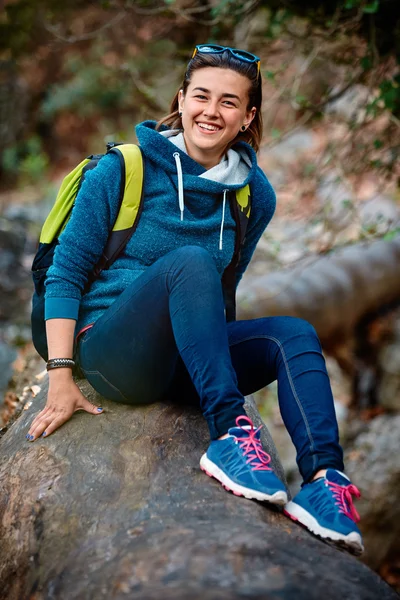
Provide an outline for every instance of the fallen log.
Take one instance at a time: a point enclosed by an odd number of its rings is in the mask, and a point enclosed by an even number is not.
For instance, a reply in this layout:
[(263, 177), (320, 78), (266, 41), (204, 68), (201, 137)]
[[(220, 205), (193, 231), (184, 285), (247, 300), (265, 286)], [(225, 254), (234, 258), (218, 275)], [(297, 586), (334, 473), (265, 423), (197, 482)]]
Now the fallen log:
[[(203, 418), (195, 407), (161, 404), (144, 407), (132, 407), (105, 401), (97, 396), (87, 383), (82, 382), (82, 390), (90, 400), (105, 407), (105, 413), (96, 417), (80, 412), (51, 436), (29, 443), (25, 439), (29, 424), (45, 403), (46, 386), (0, 438), (1, 518), (1, 536), (0, 599), (5, 600), (103, 600), (144, 599), (203, 600), (256, 598), (260, 600), (312, 600), (344, 598), (370, 600), (394, 600), (397, 596), (378, 576), (353, 557), (321, 542), (279, 513), (257, 503), (233, 496), (199, 470), (199, 458), (208, 445), (208, 432)], [(248, 411), (254, 419), (255, 408), (250, 400)], [(266, 449), (274, 455), (274, 447)], [(272, 456), (279, 473), (280, 467)]]
[(395, 239), (388, 241), (381, 240), (370, 243), (361, 243), (338, 250), (329, 255), (309, 259), (299, 266), (270, 273), (263, 276), (244, 275), (243, 280), (238, 289), (238, 318), (243, 319), (257, 318), (265, 316), (286, 315), (304, 318), (313, 324), (324, 346), (332, 346), (333, 341), (340, 342), (350, 338), (361, 319), (385, 306), (400, 300), (400, 234)]

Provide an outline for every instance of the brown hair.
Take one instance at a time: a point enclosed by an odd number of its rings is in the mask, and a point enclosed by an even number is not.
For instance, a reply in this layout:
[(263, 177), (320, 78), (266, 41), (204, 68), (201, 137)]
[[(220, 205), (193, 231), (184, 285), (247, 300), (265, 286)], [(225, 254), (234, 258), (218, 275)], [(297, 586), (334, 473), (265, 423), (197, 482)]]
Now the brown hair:
[[(247, 109), (249, 112), (253, 106), (257, 109), (254, 119), (244, 133), (240, 131), (230, 145), (240, 141), (244, 141), (250, 144), (257, 153), (261, 142), (263, 127), (261, 110), (262, 98), (261, 74), (258, 73), (257, 64), (243, 61), (237, 58), (228, 51), (218, 53), (206, 53), (198, 52), (189, 62), (181, 88), (185, 96), (188, 87), (190, 83), (193, 72), (199, 69), (209, 67), (216, 67), (230, 69), (246, 77), (250, 83), (250, 88), (248, 92), (249, 98)], [(182, 129), (182, 121), (179, 115), (178, 90), (171, 103), (169, 114), (158, 121), (156, 128), (158, 131), (164, 124), (173, 129)]]

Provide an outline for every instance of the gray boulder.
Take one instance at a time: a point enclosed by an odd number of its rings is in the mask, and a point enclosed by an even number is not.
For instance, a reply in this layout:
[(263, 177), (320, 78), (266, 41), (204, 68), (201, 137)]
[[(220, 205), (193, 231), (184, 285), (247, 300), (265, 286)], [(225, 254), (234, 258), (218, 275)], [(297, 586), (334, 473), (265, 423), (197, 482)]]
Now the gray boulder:
[(82, 389), (90, 400), (105, 406), (105, 414), (97, 416), (79, 412), (55, 434), (30, 444), (25, 438), (29, 423), (45, 403), (46, 386), (0, 440), (0, 475), (2, 486), (0, 505), (0, 535), (2, 542), (2, 564), (0, 572), (0, 597), (4, 600), (108, 600), (139, 599), (204, 600), (256, 598), (260, 600), (312, 600), (346, 598), (350, 600), (394, 600), (396, 594), (374, 573), (355, 558), (321, 542), (279, 513), (258, 503), (235, 497), (199, 470), (199, 458), (208, 446), (208, 433), (203, 417), (195, 407), (160, 404), (139, 408), (107, 402), (97, 396), (85, 383)]
[(366, 550), (362, 560), (372, 568), (377, 569), (386, 561), (400, 554), (400, 460), (399, 456), (400, 440), (400, 415), (380, 415), (365, 425), (365, 429), (352, 443), (345, 456), (346, 472), (354, 484), (360, 489), (362, 496), (356, 505), (361, 517), (360, 526), (363, 536)]

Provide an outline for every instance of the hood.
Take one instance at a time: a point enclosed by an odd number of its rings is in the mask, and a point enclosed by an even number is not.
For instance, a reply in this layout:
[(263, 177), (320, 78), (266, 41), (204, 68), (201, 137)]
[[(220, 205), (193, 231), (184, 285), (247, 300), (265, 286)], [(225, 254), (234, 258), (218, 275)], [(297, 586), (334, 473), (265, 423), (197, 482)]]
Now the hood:
[[(236, 150), (231, 148), (221, 160), (220, 163), (202, 173), (200, 177), (213, 181), (229, 185), (239, 185), (243, 186), (248, 176), (251, 169), (251, 159), (245, 150), (240, 148)], [(167, 138), (179, 149), (187, 154), (183, 133), (181, 130), (176, 129), (159, 132), (162, 136)]]

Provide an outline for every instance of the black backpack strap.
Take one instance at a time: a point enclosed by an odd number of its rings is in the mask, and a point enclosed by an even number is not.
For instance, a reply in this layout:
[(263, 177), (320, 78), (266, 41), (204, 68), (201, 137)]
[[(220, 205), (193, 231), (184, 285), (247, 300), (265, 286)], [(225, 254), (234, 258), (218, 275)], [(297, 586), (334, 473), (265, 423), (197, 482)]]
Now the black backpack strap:
[[(222, 277), (222, 282), (225, 306), (226, 320), (228, 322), (236, 320), (236, 268), (239, 262), (241, 250), (244, 244), (249, 218), (248, 219), (249, 210), (240, 210), (235, 191), (230, 191), (228, 195), (231, 212), (236, 225), (236, 231), (234, 251), (231, 262), (225, 270)], [(251, 197), (249, 197), (249, 203), (249, 208), (251, 204)]]

